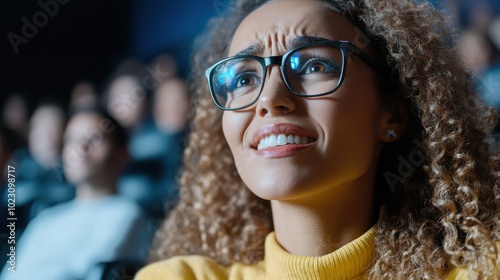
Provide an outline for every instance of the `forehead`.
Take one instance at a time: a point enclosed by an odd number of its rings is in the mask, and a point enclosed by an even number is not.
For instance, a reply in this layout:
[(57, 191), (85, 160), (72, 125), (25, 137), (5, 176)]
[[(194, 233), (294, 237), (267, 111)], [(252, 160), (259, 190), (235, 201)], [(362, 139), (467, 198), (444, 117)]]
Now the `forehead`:
[(66, 135), (73, 134), (84, 134), (91, 130), (99, 129), (99, 124), (102, 118), (97, 114), (92, 114), (82, 113), (74, 116), (68, 123), (65, 133)]
[(47, 105), (49, 106), (43, 106), (37, 109), (34, 113), (32, 119), (32, 121), (39, 122), (44, 122), (47, 120), (44, 120), (50, 118), (50, 121), (57, 120), (61, 120), (62, 122), (63, 116), (64, 118), (62, 111), (58, 107)]
[[(256, 53), (283, 52), (292, 47), (291, 44), (295, 38), (303, 36), (323, 38), (333, 40), (341, 40), (354, 41), (359, 30), (349, 19), (331, 10), (317, 0), (273, 0), (257, 9), (246, 17), (238, 27), (233, 37), (230, 48), (229, 55), (234, 55), (242, 50), (250, 47), (257, 50)], [(274, 53), (271, 55), (278, 55), (278, 53)]]
[(113, 97), (117, 97), (130, 91), (129, 89), (134, 87), (138, 85), (138, 82), (136, 78), (132, 76), (123, 76), (119, 77), (113, 81), (110, 89), (110, 93)]

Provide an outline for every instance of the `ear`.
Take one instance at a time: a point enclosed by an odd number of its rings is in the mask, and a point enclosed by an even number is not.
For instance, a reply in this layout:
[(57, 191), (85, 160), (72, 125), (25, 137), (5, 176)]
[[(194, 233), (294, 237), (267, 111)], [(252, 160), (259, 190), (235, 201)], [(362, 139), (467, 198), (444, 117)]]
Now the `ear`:
[(393, 101), (391, 105), (385, 105), (385, 112), (381, 119), (379, 137), (380, 140), (387, 143), (398, 141), (406, 132), (408, 125), (410, 113), (409, 110), (409, 104), (403, 100)]

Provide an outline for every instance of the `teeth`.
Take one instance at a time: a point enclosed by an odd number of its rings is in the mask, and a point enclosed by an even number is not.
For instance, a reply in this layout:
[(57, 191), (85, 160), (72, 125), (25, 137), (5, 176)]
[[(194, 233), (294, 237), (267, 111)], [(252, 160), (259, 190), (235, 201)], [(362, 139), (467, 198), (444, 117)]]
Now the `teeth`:
[(268, 146), (273, 147), (277, 146), (277, 137), (275, 135), (271, 135), (268, 139), (267, 141), (268, 145)]
[(263, 149), (270, 147), (283, 146), (281, 145), (292, 144), (306, 144), (310, 143), (314, 140), (313, 139), (305, 136), (291, 135), (280, 134), (278, 135), (271, 135), (261, 139), (258, 145), (258, 150)]
[(287, 136), (283, 134), (279, 134), (281, 135), (278, 135), (277, 140), (277, 145), (286, 145), (288, 143), (287, 140)]

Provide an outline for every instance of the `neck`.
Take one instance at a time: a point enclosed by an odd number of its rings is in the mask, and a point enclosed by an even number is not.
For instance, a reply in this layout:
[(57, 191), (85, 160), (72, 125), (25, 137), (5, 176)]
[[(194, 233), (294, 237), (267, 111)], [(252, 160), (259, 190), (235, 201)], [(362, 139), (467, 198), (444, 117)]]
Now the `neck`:
[(277, 240), (284, 249), (293, 254), (305, 256), (323, 256), (334, 251), (365, 233), (375, 222), (373, 208), (373, 183), (356, 183), (336, 186), (311, 197), (286, 201), (271, 201), (275, 231)]
[(83, 182), (77, 185), (76, 190), (76, 199), (81, 200), (93, 200), (105, 197), (116, 193), (116, 186), (115, 182), (99, 181), (101, 182)]

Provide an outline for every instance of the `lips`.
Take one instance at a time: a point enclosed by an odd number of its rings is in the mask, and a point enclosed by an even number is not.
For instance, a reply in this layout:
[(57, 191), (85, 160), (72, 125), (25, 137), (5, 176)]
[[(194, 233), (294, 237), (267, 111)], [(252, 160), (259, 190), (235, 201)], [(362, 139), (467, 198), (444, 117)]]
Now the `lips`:
[(278, 124), (272, 124), (263, 126), (258, 129), (254, 135), (253, 138), (252, 148), (259, 150), (265, 149), (270, 147), (274, 147), (288, 145), (296, 145), (307, 144), (312, 143), (316, 141), (316, 137), (309, 132), (303, 127), (296, 125), (288, 123), (280, 123)]

